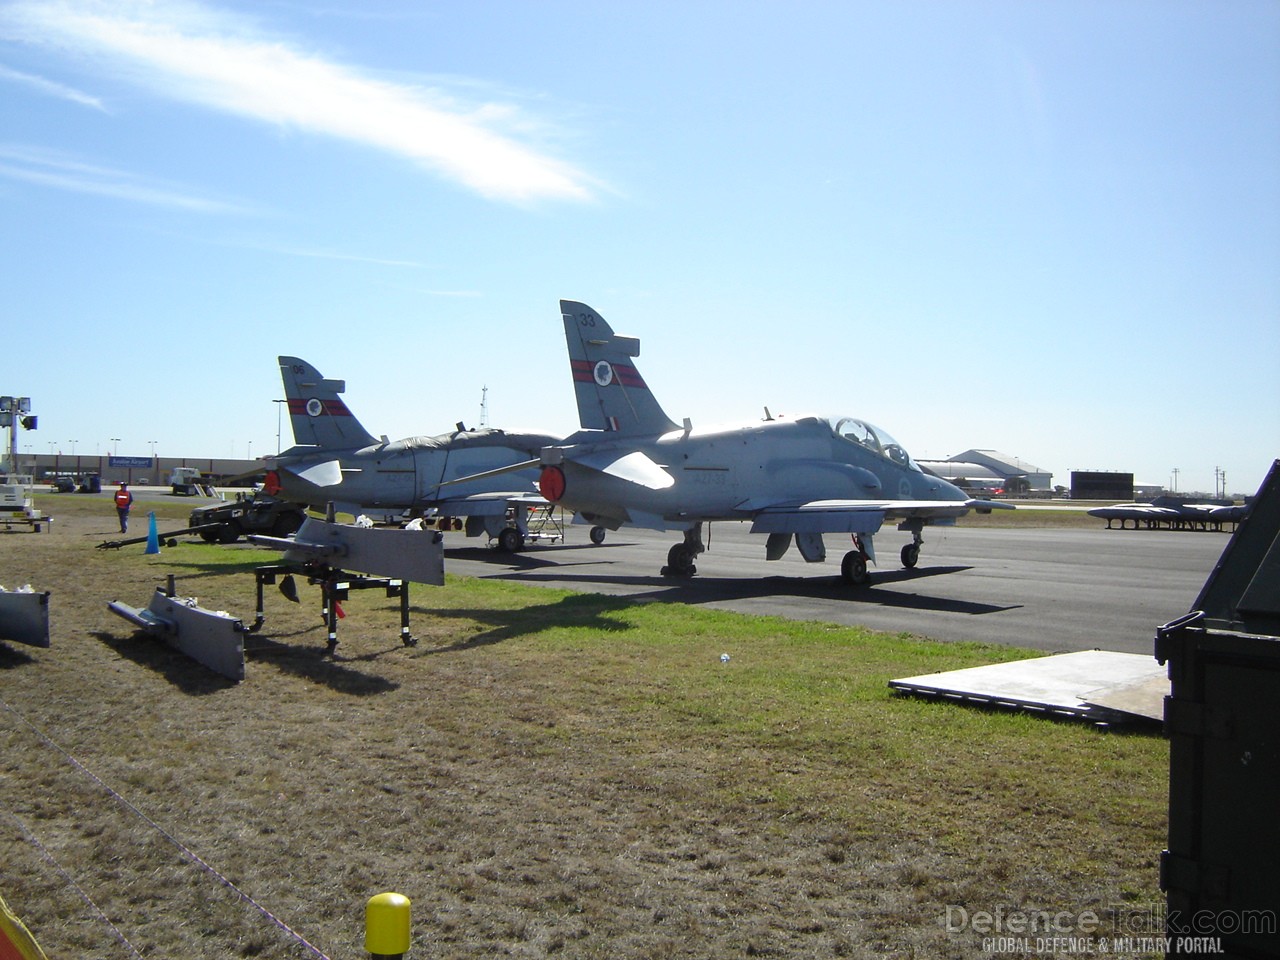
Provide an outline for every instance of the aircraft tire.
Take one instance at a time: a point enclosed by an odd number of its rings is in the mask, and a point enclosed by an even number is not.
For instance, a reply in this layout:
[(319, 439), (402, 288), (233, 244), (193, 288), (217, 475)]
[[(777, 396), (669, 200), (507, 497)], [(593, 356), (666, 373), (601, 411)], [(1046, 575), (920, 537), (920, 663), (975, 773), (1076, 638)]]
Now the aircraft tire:
[(688, 578), (696, 575), (696, 567), (694, 560), (696, 555), (685, 543), (676, 543), (669, 551), (667, 565), (661, 571), (663, 575), (668, 576)]
[(513, 527), (505, 527), (498, 536), (498, 546), (502, 551), (510, 553), (516, 553), (523, 549), (524, 545), (524, 538), (520, 531)]
[(606, 537), (607, 531), (605, 527), (596, 525), (592, 527), (589, 534), (590, 541), (594, 544), (598, 545), (603, 543)]
[(271, 532), (273, 536), (280, 538), (285, 538), (297, 532), (302, 523), (302, 519), (293, 514), (278, 516), (273, 525)]
[(901, 552), (901, 561), (903, 566), (909, 569), (916, 568), (919, 558), (919, 546), (914, 543), (904, 545)]
[(862, 586), (868, 583), (869, 577), (865, 558), (859, 550), (852, 550), (845, 554), (841, 566), (841, 575), (845, 583), (852, 586)]

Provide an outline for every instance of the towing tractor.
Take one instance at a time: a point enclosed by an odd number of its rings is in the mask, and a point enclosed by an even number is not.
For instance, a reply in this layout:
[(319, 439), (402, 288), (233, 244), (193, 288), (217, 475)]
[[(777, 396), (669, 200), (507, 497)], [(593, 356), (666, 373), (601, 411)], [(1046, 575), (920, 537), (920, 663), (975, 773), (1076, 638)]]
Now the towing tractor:
[(198, 535), (207, 542), (231, 543), (251, 533), (285, 538), (297, 531), (307, 516), (305, 508), (298, 504), (273, 497), (260, 490), (251, 495), (237, 494), (235, 499), (198, 507), (192, 510), (189, 521), (190, 528), (200, 527)]

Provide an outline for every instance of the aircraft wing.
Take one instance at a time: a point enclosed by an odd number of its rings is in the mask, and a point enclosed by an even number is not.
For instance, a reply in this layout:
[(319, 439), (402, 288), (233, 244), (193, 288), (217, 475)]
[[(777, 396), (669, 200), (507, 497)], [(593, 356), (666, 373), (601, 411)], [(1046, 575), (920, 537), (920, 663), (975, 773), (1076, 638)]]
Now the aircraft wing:
[(880, 500), (825, 500), (765, 506), (755, 511), (751, 533), (833, 533), (840, 532), (870, 534), (877, 532), (885, 519), (933, 519), (945, 522), (964, 515), (971, 509), (1012, 508), (1009, 504), (985, 501)]
[(481, 493), (458, 497), (453, 497), (432, 501), (431, 505), (442, 516), (465, 516), (502, 515), (510, 504), (521, 504), (532, 507), (547, 506), (549, 501), (539, 495), (525, 491), (498, 491)]

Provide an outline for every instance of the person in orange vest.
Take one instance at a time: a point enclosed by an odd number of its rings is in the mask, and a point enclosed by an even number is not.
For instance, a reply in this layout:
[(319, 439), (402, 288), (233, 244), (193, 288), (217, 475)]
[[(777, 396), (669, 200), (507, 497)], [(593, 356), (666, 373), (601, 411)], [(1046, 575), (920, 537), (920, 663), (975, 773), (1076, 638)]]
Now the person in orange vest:
[(127, 532), (128, 516), (133, 499), (133, 495), (127, 488), (127, 484), (122, 481), (114, 497), (120, 525), (120, 532)]

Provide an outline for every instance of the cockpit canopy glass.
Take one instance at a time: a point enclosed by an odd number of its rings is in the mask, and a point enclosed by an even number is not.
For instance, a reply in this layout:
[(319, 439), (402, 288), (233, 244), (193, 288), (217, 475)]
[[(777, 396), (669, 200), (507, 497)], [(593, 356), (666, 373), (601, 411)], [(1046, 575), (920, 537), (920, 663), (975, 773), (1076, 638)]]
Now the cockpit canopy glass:
[(835, 434), (847, 441), (855, 443), (896, 463), (914, 470), (920, 470), (905, 450), (887, 431), (866, 422), (852, 418), (841, 418), (830, 421)]

